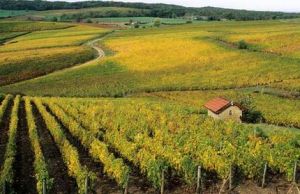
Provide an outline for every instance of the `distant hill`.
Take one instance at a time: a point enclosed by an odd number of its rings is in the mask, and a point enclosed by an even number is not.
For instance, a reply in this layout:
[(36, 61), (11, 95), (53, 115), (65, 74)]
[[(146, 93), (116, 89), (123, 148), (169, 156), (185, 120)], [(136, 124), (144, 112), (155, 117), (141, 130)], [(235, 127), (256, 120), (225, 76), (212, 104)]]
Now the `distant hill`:
[[(47, 10), (70, 9), (77, 9), (97, 7), (120, 7), (140, 9), (145, 10), (149, 10), (142, 12), (138, 15), (134, 12), (132, 16), (157, 17), (163, 17), (168, 18), (181, 17), (185, 16), (188, 17), (192, 17), (196, 19), (215, 20), (227, 19), (232, 20), (253, 20), (276, 19), (287, 19), (300, 17), (300, 13), (271, 12), (261, 11), (256, 11), (240, 10), (219, 8), (211, 7), (193, 8), (180, 6), (176, 5), (162, 4), (132, 3), (122, 2), (100, 1), (65, 2), (35, 1), (13, 0), (0, 0), (0, 9), (7, 10), (35, 10), (42, 11)], [(109, 15), (111, 17), (119, 17), (118, 13)], [(130, 14), (126, 16), (130, 16)]]

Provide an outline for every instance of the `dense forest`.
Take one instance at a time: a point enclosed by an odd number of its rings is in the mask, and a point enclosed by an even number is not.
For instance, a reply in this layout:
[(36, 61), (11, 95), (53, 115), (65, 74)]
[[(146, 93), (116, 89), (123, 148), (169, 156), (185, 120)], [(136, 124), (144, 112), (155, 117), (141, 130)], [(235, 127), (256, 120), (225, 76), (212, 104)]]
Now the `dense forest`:
[[(269, 12), (261, 11), (254, 11), (240, 10), (217, 8), (211, 7), (193, 8), (174, 5), (164, 4), (157, 4), (135, 3), (116, 2), (104, 1), (97, 1), (67, 2), (54, 2), (35, 0), (36, 1), (13, 0), (0, 0), (0, 9), (9, 10), (36, 10), (40, 11), (45, 10), (70, 9), (76, 9), (96, 7), (118, 7), (135, 8), (140, 9), (147, 10), (138, 15), (138, 16), (157, 17), (173, 18), (177, 17), (190, 16), (194, 17), (195, 19), (216, 20), (226, 19), (235, 20), (252, 20), (275, 19), (284, 19), (300, 17), (300, 13)], [(111, 14), (110, 12), (110, 17), (117, 17), (120, 15), (117, 13)], [(134, 12), (132, 16), (137, 16)]]

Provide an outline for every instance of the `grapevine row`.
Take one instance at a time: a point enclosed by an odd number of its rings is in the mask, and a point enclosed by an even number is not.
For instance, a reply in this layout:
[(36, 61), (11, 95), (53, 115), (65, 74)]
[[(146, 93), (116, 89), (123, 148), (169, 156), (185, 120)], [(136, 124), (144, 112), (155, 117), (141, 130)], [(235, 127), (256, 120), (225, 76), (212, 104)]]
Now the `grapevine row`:
[(62, 155), (64, 161), (68, 169), (69, 175), (76, 179), (77, 184), (79, 192), (79, 193), (83, 193), (85, 189), (85, 181), (86, 177), (92, 176), (90, 172), (89, 172), (80, 164), (79, 157), (77, 150), (75, 147), (73, 147), (67, 139), (60, 126), (55, 119), (46, 109), (39, 98), (34, 98), (33, 101), (37, 107), (48, 128), (56, 143)]
[(96, 160), (100, 160), (104, 165), (104, 171), (110, 176), (114, 178), (119, 185), (125, 188), (128, 183), (128, 178), (130, 170), (128, 166), (124, 162), (122, 159), (116, 159), (114, 155), (109, 152), (107, 145), (96, 138), (94, 136), (91, 132), (84, 129), (80, 125), (76, 120), (69, 116), (59, 107), (53, 103), (49, 103), (48, 105), (52, 112), (58, 117), (59, 117), (63, 124), (67, 126), (71, 133), (73, 135), (79, 139), (81, 143), (85, 148), (89, 150), (90, 155)]
[(18, 110), (20, 102), (21, 97), (20, 96), (16, 96), (14, 100), (14, 104), (12, 109), (11, 118), (9, 125), (8, 138), (8, 142), (6, 147), (5, 158), (4, 162), (1, 167), (0, 180), (0, 188), (3, 188), (4, 184), (8, 183), (7, 184), (11, 185), (13, 183), (14, 175), (13, 168), (13, 164), (15, 160), (16, 152), (16, 136), (18, 125)]
[(12, 99), (12, 96), (10, 95), (6, 95), (5, 99), (3, 100), (1, 105), (0, 108), (0, 123), (2, 121), (4, 114), (5, 110), (6, 110), (10, 100)]
[[(294, 162), (300, 158), (299, 144), (297, 144), (297, 139), (294, 135), (286, 133), (278, 133), (267, 137), (259, 131), (252, 127), (228, 122), (218, 122), (208, 118), (203, 120), (197, 115), (186, 114), (181, 111), (174, 110), (162, 110), (162, 107), (156, 105), (129, 103), (121, 106), (105, 101), (105, 103), (98, 103), (96, 107), (89, 106), (77, 105), (84, 113), (77, 112), (79, 118), (83, 120), (88, 118), (101, 126), (111, 130), (106, 131), (106, 138), (110, 139), (119, 137), (121, 138), (113, 141), (115, 143), (127, 137), (144, 146), (148, 144), (148, 148), (151, 148), (151, 142), (153, 146), (152, 150), (155, 151), (157, 146), (163, 146), (163, 152), (171, 148), (192, 157), (196, 164), (202, 165), (206, 170), (217, 172), (220, 178), (224, 179), (228, 178), (231, 166), (235, 166), (241, 169), (244, 175), (249, 178), (257, 177), (261, 175), (265, 163), (267, 162), (272, 171), (285, 173), (290, 181), (293, 175)], [(153, 135), (153, 141), (147, 142), (147, 131), (145, 135), (144, 132), (151, 128)], [(159, 155), (160, 150), (156, 151)], [(97, 131), (95, 127), (93, 131)]]
[[(154, 187), (157, 188), (161, 186), (162, 180), (161, 174), (163, 170), (168, 169), (169, 165), (167, 161), (146, 149), (138, 144), (127, 140), (116, 130), (107, 130), (104, 137), (107, 142), (120, 152), (121, 155), (126, 158), (141, 169), (142, 172), (147, 174), (148, 181), (151, 181)], [(89, 129), (91, 124), (95, 126), (95, 123), (87, 119), (84, 122), (79, 115), (74, 115), (70, 115), (80, 121), (79, 122), (83, 121), (85, 124), (90, 123), (90, 125), (85, 127)], [(96, 136), (96, 130), (90, 131), (91, 136)], [(64, 105), (65, 110), (72, 110), (70, 106), (65, 106)], [(78, 124), (77, 121), (73, 120)], [(66, 109), (65, 107), (70, 107)]]
[(52, 184), (53, 184), (53, 180), (49, 175), (46, 162), (42, 152), (41, 146), (39, 142), (39, 138), (32, 110), (30, 99), (27, 97), (24, 98), (25, 103), (25, 107), (27, 123), (28, 127), (29, 134), (29, 138), (32, 146), (35, 158), (34, 159), (34, 163), (35, 175), (37, 182), (37, 183), (36, 187), (39, 194), (43, 194), (43, 181), (46, 181), (46, 186), (47, 190), (51, 190)]

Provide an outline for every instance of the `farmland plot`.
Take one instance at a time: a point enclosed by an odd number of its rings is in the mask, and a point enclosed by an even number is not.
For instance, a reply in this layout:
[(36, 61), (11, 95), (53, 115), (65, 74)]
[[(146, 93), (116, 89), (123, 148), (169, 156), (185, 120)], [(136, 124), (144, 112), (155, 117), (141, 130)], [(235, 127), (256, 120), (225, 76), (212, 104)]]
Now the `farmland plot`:
[[(197, 166), (201, 166), (208, 176), (201, 177), (206, 181), (213, 181), (214, 187), (204, 184), (205, 188), (215, 192), (220, 189), (221, 181), (227, 181), (232, 166), (240, 171), (234, 171), (234, 176), (241, 176), (246, 179), (253, 178), (259, 181), (265, 164), (268, 163), (269, 170), (275, 173), (280, 173), (282, 182), (289, 190), (290, 182), (294, 177), (294, 164), (300, 155), (295, 134), (282, 132), (265, 136), (259, 133), (253, 133), (254, 127), (230, 122), (214, 121), (204, 116), (193, 113), (191, 109), (178, 105), (140, 98), (124, 99), (85, 99), (14, 97), (7, 95), (1, 109), (11, 108), (11, 112), (5, 114), (10, 118), (7, 134), (8, 138), (6, 144), (5, 153), (0, 182), (1, 186), (5, 183), (8, 190), (23, 191), (31, 184), (36, 185), (30, 188), (32, 193), (42, 193), (44, 180), (47, 191), (55, 192), (72, 193), (76, 192), (83, 193), (86, 188), (85, 181), (88, 177), (90, 184), (89, 189), (99, 192), (118, 193), (125, 189), (130, 192), (145, 193), (152, 193), (163, 187), (167, 193), (195, 193)], [(15, 160), (28, 157), (30, 152), (35, 160)], [(30, 180), (30, 172), (35, 174), (34, 179)], [(24, 173), (20, 178), (19, 173)], [(286, 152), (280, 152), (284, 148)], [(138, 180), (144, 180), (142, 184)]]
[[(0, 95), (0, 187), (12, 192), (41, 193), (45, 189), (51, 193), (83, 193), (87, 192), (104, 193), (158, 193), (160, 190), (170, 194), (194, 193), (198, 190), (210, 193), (228, 192), (255, 193), (297, 192), (300, 172), (300, 131), (300, 106), (298, 93), (285, 90), (297, 90), (300, 74), (299, 61), (293, 40), (286, 40), (286, 47), (280, 47), (277, 39), (285, 40), (285, 35), (297, 38), (299, 28), (293, 19), (288, 21), (240, 22), (216, 22), (146, 29), (130, 29), (111, 32), (107, 29), (75, 24), (28, 22), (26, 27), (20, 22), (10, 22), (0, 27), (0, 33), (5, 34), (4, 43), (0, 48), (0, 92), (8, 95)], [(219, 95), (244, 105), (249, 110), (259, 114), (260, 119), (251, 123), (239, 123), (210, 119), (202, 104)], [(238, 42), (243, 38), (249, 47), (239, 50)], [(91, 60), (95, 55), (96, 49), (101, 57)], [(261, 40), (274, 40), (267, 44)], [(102, 48), (107, 53), (101, 54)], [(67, 68), (78, 64), (75, 68)], [(23, 95), (9, 95), (10, 93)]]
[[(104, 35), (108, 31), (103, 29), (90, 27), (78, 26), (72, 27), (68, 24), (61, 24), (53, 25), (56, 23), (36, 23), (36, 26), (31, 23), (27, 23), (30, 29), (23, 28), (28, 32), (7, 32), (7, 38), (12, 37), (4, 43), (4, 45), (0, 46), (0, 77), (1, 75), (0, 85), (5, 85), (37, 77), (58, 70), (83, 63), (94, 58), (97, 55), (95, 50), (83, 44), (91, 40)], [(7, 25), (6, 31), (16, 31), (23, 25), (16, 22), (4, 23), (4, 26)], [(65, 29), (55, 29), (59, 27)], [(14, 39), (13, 36), (19, 36)]]
[[(116, 32), (105, 39), (102, 43), (113, 55), (108, 56), (103, 60), (94, 65), (47, 76), (40, 79), (26, 81), (6, 88), (2, 88), (2, 91), (11, 92), (21, 91), (29, 95), (41, 95), (82, 96), (122, 96), (133, 93), (143, 92), (166, 91), (239, 88), (260, 85), (269, 85), (299, 78), (300, 74), (298, 57), (276, 55), (266, 52), (254, 52), (250, 50), (242, 50), (230, 45), (215, 40), (220, 34), (225, 36), (229, 33), (245, 33), (245, 30), (262, 33), (289, 28), (298, 30), (294, 23), (275, 21), (271, 21), (266, 24), (261, 22), (248, 22), (244, 24), (239, 22), (230, 22), (179, 26), (156, 29), (134, 29)], [(81, 76), (80, 82), (76, 79)]]

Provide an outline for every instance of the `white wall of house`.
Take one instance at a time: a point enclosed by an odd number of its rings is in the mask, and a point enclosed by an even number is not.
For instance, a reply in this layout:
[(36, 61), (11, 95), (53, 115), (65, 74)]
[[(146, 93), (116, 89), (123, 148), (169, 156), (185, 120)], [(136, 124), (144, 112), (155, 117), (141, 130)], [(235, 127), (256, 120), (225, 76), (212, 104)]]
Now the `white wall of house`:
[(229, 107), (221, 112), (222, 113), (217, 114), (209, 110), (208, 111), (208, 115), (216, 119), (227, 120), (232, 120), (238, 122), (242, 122), (241, 119), (242, 115), (242, 111), (239, 107), (235, 106), (231, 106)]

